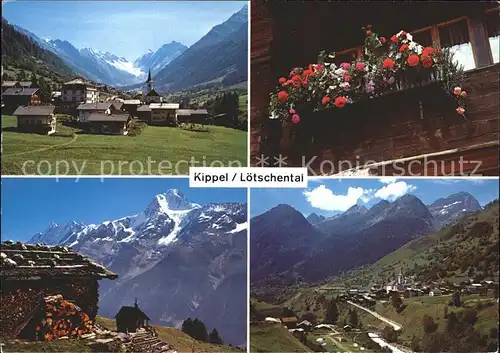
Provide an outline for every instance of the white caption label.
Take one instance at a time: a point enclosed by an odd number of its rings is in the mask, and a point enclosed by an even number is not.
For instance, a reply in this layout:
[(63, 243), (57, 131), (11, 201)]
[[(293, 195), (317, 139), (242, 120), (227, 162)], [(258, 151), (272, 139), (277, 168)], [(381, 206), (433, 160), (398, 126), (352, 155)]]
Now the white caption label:
[(199, 167), (190, 167), (190, 187), (214, 187), (245, 188), (249, 187), (256, 188), (307, 188), (307, 168), (264, 168), (260, 167), (240, 168), (221, 168)]

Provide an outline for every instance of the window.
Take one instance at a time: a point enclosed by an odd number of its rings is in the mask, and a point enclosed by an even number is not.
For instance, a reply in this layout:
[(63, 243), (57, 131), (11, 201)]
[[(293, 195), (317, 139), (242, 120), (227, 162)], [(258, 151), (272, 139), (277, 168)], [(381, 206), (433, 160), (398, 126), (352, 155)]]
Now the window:
[(430, 28), (422, 30), (418, 30), (411, 33), (413, 37), (413, 41), (417, 42), (418, 43), (424, 47), (432, 47), (433, 45), (432, 35), (431, 30)]
[(449, 48), (454, 54), (454, 58), (459, 64), (463, 66), (464, 70), (468, 70), (476, 68), (472, 46), (469, 36), (469, 28), (466, 18), (454, 22), (438, 26), (438, 30), (440, 42), (442, 48)]
[(358, 52), (358, 48), (357, 48), (346, 50), (336, 53), (335, 54), (334, 62), (337, 66), (344, 62), (346, 62), (350, 63), (355, 60), (356, 60)]
[(41, 125), (41, 123), (42, 123), (40, 119), (38, 119), (37, 122), (37, 124)]
[(500, 48), (499, 44), (500, 38), (500, 24), (498, 11), (495, 9), (494, 11), (490, 11), (486, 13), (485, 18), (485, 25), (488, 38), (494, 63), (499, 63), (499, 54)]

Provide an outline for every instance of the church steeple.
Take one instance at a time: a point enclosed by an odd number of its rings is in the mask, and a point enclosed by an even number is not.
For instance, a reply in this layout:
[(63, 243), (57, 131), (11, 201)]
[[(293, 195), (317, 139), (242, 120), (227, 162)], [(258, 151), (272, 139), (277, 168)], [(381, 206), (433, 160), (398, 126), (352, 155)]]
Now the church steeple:
[(151, 76), (151, 72), (149, 69), (148, 75), (147, 82), (146, 80), (147, 90), (146, 95), (153, 90), (153, 81)]

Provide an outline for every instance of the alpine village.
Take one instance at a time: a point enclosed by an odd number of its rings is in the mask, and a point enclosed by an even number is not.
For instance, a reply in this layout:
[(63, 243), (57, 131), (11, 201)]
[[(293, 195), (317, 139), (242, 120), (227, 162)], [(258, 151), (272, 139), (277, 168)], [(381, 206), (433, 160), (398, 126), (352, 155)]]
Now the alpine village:
[[(166, 44), (156, 52), (150, 51), (131, 63), (110, 53), (104, 53), (90, 48), (76, 49), (71, 43), (60, 40), (46, 40), (27, 30), (2, 18), (2, 102), (3, 174), (22, 174), (21, 167), (26, 159), (55, 161), (61, 152), (70, 160), (87, 159), (91, 169), (85, 170), (84, 174), (100, 174), (101, 170), (93, 166), (100, 160), (109, 159), (110, 149), (115, 150), (117, 155), (133, 160), (145, 161), (147, 157), (157, 160), (168, 160), (173, 163), (182, 160), (197, 159), (216, 160), (226, 163), (234, 160), (246, 164), (247, 96), (248, 9), (246, 5), (224, 22), (216, 26), (189, 48), (176, 40)], [(186, 167), (177, 174), (188, 172)], [(127, 174), (142, 172), (131, 170)]]
[(427, 206), (416, 196), (407, 194), (391, 202), (383, 200), (368, 208), (357, 204), (332, 218), (313, 213), (306, 217), (291, 205), (281, 204), (251, 219), (251, 281), (250, 342), (252, 352), (373, 352), (382, 353), (496, 352), (498, 348), (499, 268), (499, 205), (497, 199), (483, 206), (468, 192), (460, 192), (436, 200)]

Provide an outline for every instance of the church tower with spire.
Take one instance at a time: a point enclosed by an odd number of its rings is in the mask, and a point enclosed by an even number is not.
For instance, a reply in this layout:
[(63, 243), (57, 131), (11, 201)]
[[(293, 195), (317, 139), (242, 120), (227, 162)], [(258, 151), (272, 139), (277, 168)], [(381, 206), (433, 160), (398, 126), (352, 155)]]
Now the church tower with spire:
[(147, 87), (147, 91), (145, 92), (145, 96), (153, 90), (153, 81), (151, 76), (151, 72), (149, 69), (148, 77), (146, 83)]

